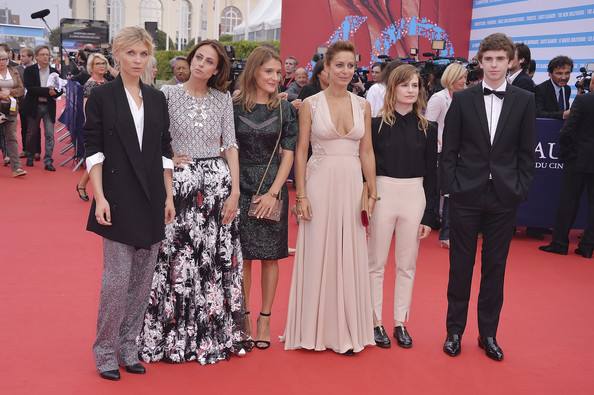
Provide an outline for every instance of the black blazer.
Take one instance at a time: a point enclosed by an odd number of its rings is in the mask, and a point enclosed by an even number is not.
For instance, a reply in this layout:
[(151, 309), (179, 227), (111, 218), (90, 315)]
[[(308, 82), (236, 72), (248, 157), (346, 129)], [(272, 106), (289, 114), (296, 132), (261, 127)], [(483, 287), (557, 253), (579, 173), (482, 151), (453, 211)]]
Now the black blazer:
[[(548, 118), (563, 119), (563, 111), (559, 110), (558, 95), (557, 97), (556, 91), (550, 79), (540, 84), (535, 87), (536, 105), (536, 116), (540, 118)], [(568, 104), (571, 91), (570, 86), (565, 86), (564, 91), (566, 104), (566, 108), (569, 108)]]
[(513, 207), (526, 198), (533, 175), (534, 164), (535, 115), (534, 94), (508, 84), (493, 143), (491, 146), (483, 94), (482, 83), (462, 91), (455, 93), (452, 102), (445, 119), (440, 167), (441, 190), (457, 200), (472, 203), (478, 200), (491, 174), (494, 188), (499, 199), (505, 206)]
[[(55, 122), (56, 114), (56, 103), (55, 99), (60, 96), (63, 92), (58, 92), (56, 96), (49, 96), (49, 88), (41, 86), (38, 63), (25, 68), (23, 82), (26, 89), (27, 93), (23, 102), (23, 112), (32, 117), (36, 116), (37, 110), (38, 98), (43, 97), (47, 98), (47, 102), (49, 113), (54, 123)], [(50, 73), (57, 73), (56, 69), (50, 66)]]
[(522, 71), (518, 75), (514, 80), (512, 83), (512, 85), (517, 87), (531, 92), (534, 93), (535, 89), (535, 85), (532, 79), (526, 72)]
[(587, 93), (589, 94), (578, 95), (573, 102), (569, 116), (566, 120), (560, 134), (560, 153), (562, 158), (568, 167), (579, 172), (594, 173), (594, 93)]
[(134, 123), (125, 92), (122, 80), (119, 76), (114, 81), (94, 88), (86, 104), (86, 120), (84, 128), (85, 152), (87, 157), (102, 151), (104, 157), (102, 176), (104, 194), (110, 205), (112, 226), (100, 226), (95, 219), (95, 200), (91, 207), (88, 220), (87, 229), (108, 239), (141, 248), (147, 248), (164, 238), (164, 210), (166, 194), (163, 174), (162, 157), (172, 158), (171, 138), (169, 132), (169, 114), (164, 93), (141, 83), (141, 88), (144, 105), (144, 126), (142, 152), (140, 148)]

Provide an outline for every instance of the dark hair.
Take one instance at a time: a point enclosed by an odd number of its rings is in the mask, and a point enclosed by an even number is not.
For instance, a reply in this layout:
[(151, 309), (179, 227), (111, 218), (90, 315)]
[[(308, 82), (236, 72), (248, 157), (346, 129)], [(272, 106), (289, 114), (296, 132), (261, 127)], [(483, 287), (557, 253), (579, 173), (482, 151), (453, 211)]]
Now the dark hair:
[(83, 49), (79, 49), (77, 53), (78, 56), (80, 60), (84, 62), (86, 65), (88, 58), (86, 51)]
[(0, 43), (0, 48), (3, 48), (8, 55), (12, 50), (10, 47), (7, 43)]
[(556, 56), (549, 62), (548, 67), (547, 69), (548, 73), (553, 73), (555, 69), (565, 66), (570, 66), (571, 71), (573, 71), (573, 67), (574, 65), (572, 59), (566, 56)]
[(356, 57), (356, 52), (354, 44), (352, 42), (339, 40), (334, 43), (328, 47), (327, 51), (324, 57), (326, 64), (330, 64), (330, 63), (337, 53), (342, 52), (352, 52)]
[(387, 83), (389, 76), (394, 69), (403, 64), (404, 64), (402, 61), (398, 60), (393, 60), (385, 65), (379, 77), (379, 78), (378, 82), (383, 83), (387, 85)]
[(386, 63), (384, 62), (374, 62), (371, 67), (370, 69), (372, 69), (376, 67), (380, 67), (380, 71), (383, 71), (386, 66)]
[(514, 45), (518, 60), (523, 59), (523, 60), (520, 64), (521, 68), (523, 71), (527, 71), (529, 67), (531, 60), (531, 52), (529, 48), (526, 44), (522, 43), (516, 43)]
[(204, 40), (197, 44), (190, 52), (185, 60), (187, 61), (190, 66), (197, 50), (204, 45), (208, 45), (215, 50), (218, 56), (217, 67), (217, 74), (213, 75), (207, 82), (207, 86), (218, 90), (224, 92), (228, 89), (228, 82), (231, 66), (225, 50), (222, 44), (216, 40)]
[(51, 53), (50, 47), (47, 45), (40, 45), (35, 47), (34, 52), (35, 56), (38, 55), (38, 54), (41, 50), (46, 49)]
[(309, 83), (319, 88), (321, 88), (320, 86), (319, 75), (324, 69), (324, 60), (318, 60), (314, 67), (312, 71), (312, 74)]
[(514, 45), (511, 39), (506, 35), (502, 33), (494, 33), (484, 38), (482, 41), (481, 41), (477, 55), (478, 60), (482, 62), (482, 58), (485, 51), (494, 51), (501, 50), (505, 51), (510, 61), (514, 58)]
[(536, 61), (534, 60), (530, 60), (529, 66), (527, 71), (529, 72), (527, 73), (534, 73), (536, 70)]

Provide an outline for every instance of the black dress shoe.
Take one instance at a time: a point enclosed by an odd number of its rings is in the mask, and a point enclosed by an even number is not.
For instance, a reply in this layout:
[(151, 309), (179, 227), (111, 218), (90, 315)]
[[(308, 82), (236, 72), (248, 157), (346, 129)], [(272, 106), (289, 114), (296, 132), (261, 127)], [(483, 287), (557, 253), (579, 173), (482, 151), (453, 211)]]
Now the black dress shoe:
[(581, 247), (580, 245), (575, 251), (576, 254), (580, 255), (585, 258), (592, 258), (593, 254), (593, 249), (589, 248)]
[(547, 245), (541, 246), (538, 248), (542, 251), (563, 255), (567, 255), (568, 251), (568, 248), (560, 245), (554, 242), (551, 242), (551, 243)]
[(120, 375), (119, 370), (110, 370), (106, 371), (100, 372), (100, 376), (104, 379), (109, 380), (116, 381), (120, 380)]
[(145, 368), (142, 364), (138, 363), (134, 363), (136, 364), (124, 366), (126, 367), (125, 368), (126, 372), (134, 374), (144, 374), (146, 373), (146, 369)]
[(402, 347), (403, 348), (411, 348), (413, 344), (412, 338), (411, 337), (404, 326), (398, 326), (394, 328), (394, 337), (396, 338), (398, 346)]
[(391, 342), (383, 326), (379, 325), (381, 326), (378, 326), (374, 327), (374, 339), (377, 346), (381, 348), (390, 348), (391, 346)]
[(454, 357), (460, 354), (461, 350), (461, 335), (455, 334), (448, 334), (444, 343), (443, 347), (443, 351), (449, 356)]
[(55, 172), (56, 171), (55, 167), (51, 164), (46, 164), (44, 168), (47, 171)]
[(31, 167), (35, 166), (34, 165), (34, 161), (33, 158), (27, 158), (26, 162), (26, 166)]
[(504, 357), (503, 351), (498, 345), (494, 337), (483, 337), (478, 336), (478, 344), (480, 348), (485, 350), (486, 355), (490, 358), (496, 361), (502, 361)]
[(341, 355), (346, 356), (354, 356), (355, 354), (353, 349), (350, 349), (342, 353), (341, 354)]
[(526, 230), (526, 236), (537, 240), (544, 240), (544, 231), (547, 229), (539, 228), (528, 227)]

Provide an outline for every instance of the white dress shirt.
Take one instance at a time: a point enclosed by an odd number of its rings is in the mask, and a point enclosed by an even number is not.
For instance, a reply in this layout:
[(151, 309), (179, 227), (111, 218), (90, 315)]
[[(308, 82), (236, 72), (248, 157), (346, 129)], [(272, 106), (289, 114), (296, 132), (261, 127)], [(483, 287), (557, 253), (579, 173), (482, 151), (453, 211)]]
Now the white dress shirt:
[(520, 68), (519, 70), (514, 73), (509, 75), (507, 78), (507, 82), (511, 84), (513, 84), (513, 82), (519, 75), (519, 74), (524, 70)]
[(561, 89), (563, 89), (563, 97), (564, 111), (568, 109), (568, 105), (564, 91), (565, 88), (563, 88), (554, 83), (552, 79), (551, 78), (551, 82), (555, 90), (555, 96), (558, 103), (558, 99), (559, 95)]
[[(493, 144), (494, 139), (497, 127), (503, 104), (503, 99), (498, 98), (496, 95), (492, 94), (490, 95), (485, 95), (484, 100), (486, 113), (489, 131), (491, 144)], [(486, 86), (486, 88), (496, 91), (501, 92), (501, 91), (505, 92), (507, 87), (507, 82), (504, 80), (500, 86), (496, 88), (491, 87), (485, 83), (485, 81), (482, 82), (483, 90)]]
[[(136, 131), (140, 149), (142, 152), (142, 146), (144, 130), (144, 102), (138, 107), (133, 97), (128, 90), (124, 87), (129, 107), (132, 115)], [(90, 172), (93, 166), (103, 163), (105, 159), (104, 153), (100, 152), (96, 153), (85, 160), (87, 171)], [(172, 160), (162, 156), (163, 169), (173, 169), (174, 168)], [(142, 97), (142, 91), (139, 92), (141, 99)]]
[(425, 115), (428, 121), (438, 122), (438, 152), (441, 152), (442, 148), (442, 139), (446, 115), (451, 103), (452, 99), (448, 90), (449, 89), (444, 89), (432, 95), (428, 102)]
[(366, 95), (366, 100), (370, 103), (371, 111), (371, 117), (377, 117), (383, 107), (384, 103), (384, 98), (386, 90), (386, 85), (382, 83), (376, 83), (371, 86)]

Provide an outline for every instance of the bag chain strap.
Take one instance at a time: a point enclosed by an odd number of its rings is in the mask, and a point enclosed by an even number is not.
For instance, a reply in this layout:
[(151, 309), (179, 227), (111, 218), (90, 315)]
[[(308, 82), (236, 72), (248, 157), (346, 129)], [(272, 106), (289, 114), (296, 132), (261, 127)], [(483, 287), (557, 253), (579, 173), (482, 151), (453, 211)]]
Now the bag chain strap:
[[(280, 128), (275, 147), (273, 151), (264, 173), (262, 177), (261, 181), (257, 190), (256, 195), (260, 196), (260, 191), (267, 174), (272, 161), (277, 150), (279, 145), (280, 139), (282, 134), (283, 122), (282, 101), (279, 102), (280, 124)], [(279, 192), (278, 198), (280, 198), (282, 192), (282, 188)]]

